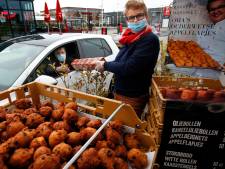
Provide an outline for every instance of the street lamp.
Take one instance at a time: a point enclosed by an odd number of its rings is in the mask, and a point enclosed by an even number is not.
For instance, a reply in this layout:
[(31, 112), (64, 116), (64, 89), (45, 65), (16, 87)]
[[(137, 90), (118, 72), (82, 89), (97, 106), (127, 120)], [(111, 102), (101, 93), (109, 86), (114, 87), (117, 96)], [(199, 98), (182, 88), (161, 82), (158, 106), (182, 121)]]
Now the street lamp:
[(103, 6), (103, 0), (101, 0), (101, 24), (103, 27), (103, 17), (104, 13)]

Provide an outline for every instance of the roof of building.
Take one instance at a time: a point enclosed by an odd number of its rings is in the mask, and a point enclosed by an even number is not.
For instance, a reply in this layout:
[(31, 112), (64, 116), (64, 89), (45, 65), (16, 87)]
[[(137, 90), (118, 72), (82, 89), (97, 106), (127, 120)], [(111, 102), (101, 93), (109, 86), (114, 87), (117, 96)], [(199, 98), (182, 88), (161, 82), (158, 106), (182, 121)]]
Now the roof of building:
[(55, 42), (65, 39), (66, 39), (70, 40), (69, 39), (73, 40), (74, 39), (91, 38), (97, 37), (101, 37), (104, 35), (98, 34), (100, 35), (96, 34), (91, 34), (75, 33), (62, 33), (64, 34), (55, 33), (51, 34), (45, 33), (42, 34), (37, 34), (41, 37), (39, 38), (33, 39), (20, 42), (20, 43), (24, 43), (33, 45), (46, 46), (46, 47), (50, 45)]

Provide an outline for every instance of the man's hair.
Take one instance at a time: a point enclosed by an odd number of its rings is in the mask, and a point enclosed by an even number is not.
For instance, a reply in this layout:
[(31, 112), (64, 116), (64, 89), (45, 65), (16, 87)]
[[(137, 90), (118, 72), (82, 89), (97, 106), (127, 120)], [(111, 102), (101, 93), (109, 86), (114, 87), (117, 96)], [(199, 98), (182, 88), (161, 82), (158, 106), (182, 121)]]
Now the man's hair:
[(54, 52), (55, 56), (56, 55), (58, 51), (62, 49), (66, 52), (66, 51), (65, 47), (61, 47), (57, 48)]
[[(207, 5), (206, 7), (208, 12), (210, 11), (210, 5), (212, 2), (219, 1), (217, 0), (208, 0)], [(219, 0), (221, 1), (225, 2), (225, 0)]]
[(128, 10), (132, 9), (135, 10), (139, 9), (143, 9), (144, 11), (145, 16), (148, 16), (148, 11), (146, 6), (143, 0), (128, 0), (128, 1), (125, 5), (125, 9), (124, 14), (126, 15)]

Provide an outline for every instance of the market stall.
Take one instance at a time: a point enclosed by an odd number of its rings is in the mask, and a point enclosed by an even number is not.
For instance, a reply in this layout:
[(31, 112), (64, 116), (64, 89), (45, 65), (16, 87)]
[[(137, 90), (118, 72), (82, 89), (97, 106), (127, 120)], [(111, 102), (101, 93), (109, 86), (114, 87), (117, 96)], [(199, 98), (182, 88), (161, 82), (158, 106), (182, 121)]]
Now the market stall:
[(159, 148), (155, 163), (157, 163), (159, 168), (190, 168), (201, 169), (224, 168), (225, 146), (225, 128), (224, 124), (225, 114), (224, 64), (225, 60), (224, 44), (220, 43), (221, 39), (220, 40), (218, 32), (223, 33), (225, 27), (211, 22), (208, 16), (212, 10), (208, 5), (208, 12), (206, 7), (208, 2), (207, 0), (174, 0), (172, 6), (169, 26), (170, 32), (168, 39), (168, 43), (167, 50), (169, 61), (166, 66), (169, 71), (174, 75), (170, 76), (157, 76), (153, 77), (151, 89), (151, 97), (149, 103), (148, 130), (152, 135)]

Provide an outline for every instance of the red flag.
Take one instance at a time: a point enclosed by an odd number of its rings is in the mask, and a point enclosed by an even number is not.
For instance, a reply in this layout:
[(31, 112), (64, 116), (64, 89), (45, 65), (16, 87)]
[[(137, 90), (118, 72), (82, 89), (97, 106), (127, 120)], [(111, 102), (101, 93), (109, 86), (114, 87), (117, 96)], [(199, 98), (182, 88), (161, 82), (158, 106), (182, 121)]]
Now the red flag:
[(62, 22), (62, 13), (60, 5), (59, 0), (57, 0), (56, 7), (56, 21), (58, 22)]
[(45, 3), (44, 16), (44, 18), (45, 22), (49, 23), (50, 21), (50, 15), (48, 7), (46, 1)]

